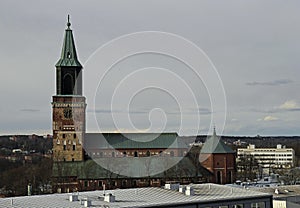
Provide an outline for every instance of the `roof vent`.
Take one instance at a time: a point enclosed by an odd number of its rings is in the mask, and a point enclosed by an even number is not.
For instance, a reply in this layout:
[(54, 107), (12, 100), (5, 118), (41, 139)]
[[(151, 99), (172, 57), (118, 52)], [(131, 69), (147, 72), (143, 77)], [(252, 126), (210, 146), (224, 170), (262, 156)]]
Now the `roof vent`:
[(80, 200), (80, 204), (82, 205), (83, 203), (84, 207), (90, 207), (92, 204), (91, 200), (87, 198), (84, 198)]
[(71, 202), (78, 201), (78, 192), (77, 194), (75, 193), (71, 193), (73, 194), (69, 195), (69, 201)]
[(175, 191), (179, 190), (180, 184), (178, 183), (173, 183), (175, 184), (170, 183), (166, 183), (165, 185), (165, 189), (173, 190), (177, 190)]
[(115, 197), (116, 196), (112, 195), (112, 193), (108, 193), (110, 194), (105, 194), (104, 199), (104, 201), (109, 202), (115, 202)]
[(189, 196), (193, 196), (194, 194), (194, 188), (191, 186), (187, 186), (186, 188), (185, 195)]
[(180, 187), (179, 185), (179, 192), (184, 193), (185, 193), (186, 189), (186, 187), (181, 185)]

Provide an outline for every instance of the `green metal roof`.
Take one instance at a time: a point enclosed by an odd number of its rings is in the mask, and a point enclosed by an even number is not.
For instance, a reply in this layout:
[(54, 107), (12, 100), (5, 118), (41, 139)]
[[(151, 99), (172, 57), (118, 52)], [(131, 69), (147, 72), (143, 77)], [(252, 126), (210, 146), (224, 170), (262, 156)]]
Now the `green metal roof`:
[(206, 141), (203, 146), (201, 150), (201, 153), (209, 154), (220, 153), (235, 153), (234, 150), (233, 150), (222, 141), (221, 138), (216, 135), (216, 132), (214, 128), (214, 132), (212, 136), (206, 140)]
[[(53, 164), (53, 177), (76, 177), (79, 179), (94, 179), (117, 178), (128, 178), (130, 175), (130, 178), (145, 178), (145, 174), (146, 175), (152, 178), (164, 178), (166, 173), (168, 178), (185, 177), (206, 176), (210, 176), (211, 174), (209, 171), (200, 165), (196, 167), (188, 157), (180, 158), (182, 157), (168, 157), (168, 163), (175, 164), (166, 169), (164, 166), (167, 161), (164, 161), (165, 157), (158, 157), (130, 158), (99, 158), (92, 160), (73, 162), (58, 162)], [(151, 160), (149, 163), (149, 171), (147, 174), (145, 171), (145, 160)], [(198, 168), (198, 171), (195, 169)]]
[(104, 134), (98, 133), (85, 133), (85, 149), (101, 149), (105, 148), (124, 149), (149, 149), (154, 148), (159, 149), (159, 148), (163, 149), (168, 148), (188, 148), (185, 142), (179, 137), (178, 137), (177, 133), (136, 133), (102, 133)]
[(78, 67), (82, 68), (82, 66), (78, 60), (76, 51), (75, 42), (73, 36), (72, 31), (70, 28), (71, 23), (69, 21), (69, 15), (68, 17), (68, 21), (67, 26), (68, 26), (66, 30), (65, 31), (65, 35), (62, 49), (61, 56), (59, 60), (56, 64), (55, 66), (58, 67)]

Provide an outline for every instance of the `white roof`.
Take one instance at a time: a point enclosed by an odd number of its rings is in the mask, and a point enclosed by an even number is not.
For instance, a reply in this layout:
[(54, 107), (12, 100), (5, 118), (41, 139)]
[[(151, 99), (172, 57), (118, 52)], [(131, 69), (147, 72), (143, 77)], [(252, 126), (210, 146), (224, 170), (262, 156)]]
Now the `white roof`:
[[(100, 207), (103, 205), (108, 205), (111, 207), (148, 207), (153, 206), (178, 204), (193, 203), (217, 202), (219, 200), (224, 201), (229, 201), (232, 199), (246, 199), (260, 197), (270, 197), (270, 194), (243, 189), (213, 184), (194, 184), (195, 196), (187, 196), (182, 193), (175, 191), (152, 187), (148, 188), (127, 189), (107, 190), (105, 192), (106, 194), (111, 193), (115, 196), (116, 202), (109, 203), (100, 199), (103, 195), (103, 191), (79, 192), (78, 195), (79, 200), (86, 198), (90, 199), (92, 202), (92, 207)], [(42, 195), (4, 198), (0, 199), (0, 207), (13, 207), (15, 208), (22, 207), (84, 207), (80, 203), (80, 201), (70, 202), (69, 197), (70, 194), (65, 193), (61, 194)], [(13, 206), (10, 204), (13, 199)]]

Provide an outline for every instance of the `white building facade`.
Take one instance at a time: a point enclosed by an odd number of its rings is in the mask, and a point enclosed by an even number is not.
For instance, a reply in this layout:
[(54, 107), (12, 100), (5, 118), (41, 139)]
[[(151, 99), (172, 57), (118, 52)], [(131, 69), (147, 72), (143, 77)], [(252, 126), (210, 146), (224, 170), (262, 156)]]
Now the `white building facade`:
[(238, 148), (237, 151), (237, 160), (239, 160), (243, 157), (248, 156), (253, 156), (254, 158), (257, 162), (260, 167), (265, 168), (290, 168), (294, 167), (295, 159), (295, 151), (291, 148), (286, 148), (285, 146), (278, 144), (276, 148), (256, 148), (255, 145), (251, 144), (246, 148)]

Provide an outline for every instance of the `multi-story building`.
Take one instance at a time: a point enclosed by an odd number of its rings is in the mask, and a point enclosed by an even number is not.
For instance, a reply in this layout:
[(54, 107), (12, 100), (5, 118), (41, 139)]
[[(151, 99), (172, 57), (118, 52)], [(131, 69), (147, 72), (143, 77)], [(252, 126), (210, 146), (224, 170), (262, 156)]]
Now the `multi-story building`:
[(244, 158), (248, 157), (252, 157), (256, 162), (258, 166), (264, 169), (265, 168), (290, 168), (294, 167), (295, 157), (295, 153), (293, 149), (291, 148), (286, 148), (285, 146), (278, 144), (276, 148), (256, 148), (255, 145), (251, 144), (246, 148), (238, 148), (237, 151), (237, 161), (241, 161)]

